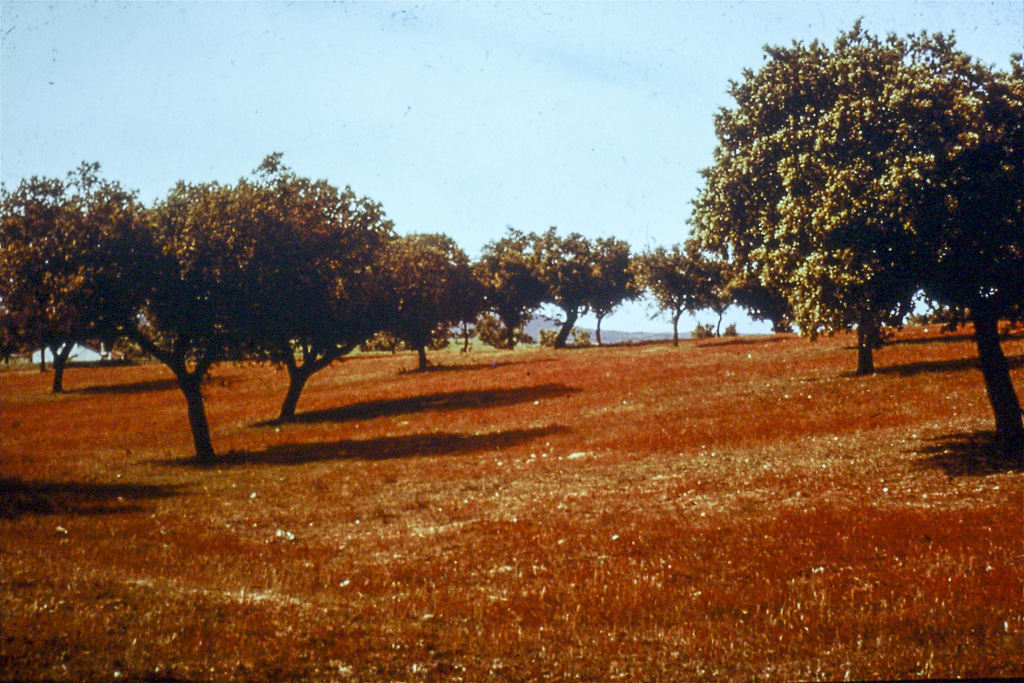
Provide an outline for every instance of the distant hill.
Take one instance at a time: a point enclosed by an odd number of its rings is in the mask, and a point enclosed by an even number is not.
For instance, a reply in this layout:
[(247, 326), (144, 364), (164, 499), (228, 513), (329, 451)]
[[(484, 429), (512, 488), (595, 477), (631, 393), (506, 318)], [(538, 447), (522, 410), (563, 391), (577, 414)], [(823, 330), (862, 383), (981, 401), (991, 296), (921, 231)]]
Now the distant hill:
[[(672, 338), (671, 332), (624, 332), (612, 330), (602, 329), (601, 335), (603, 344), (636, 343), (654, 341), (668, 340)], [(538, 341), (542, 330), (558, 330), (561, 326), (561, 321), (541, 314), (536, 314), (526, 326), (524, 331)], [(578, 329), (587, 331), (590, 335), (593, 342), (596, 343), (596, 334), (594, 329), (577, 326)], [(680, 339), (691, 337), (689, 332), (680, 332)]]

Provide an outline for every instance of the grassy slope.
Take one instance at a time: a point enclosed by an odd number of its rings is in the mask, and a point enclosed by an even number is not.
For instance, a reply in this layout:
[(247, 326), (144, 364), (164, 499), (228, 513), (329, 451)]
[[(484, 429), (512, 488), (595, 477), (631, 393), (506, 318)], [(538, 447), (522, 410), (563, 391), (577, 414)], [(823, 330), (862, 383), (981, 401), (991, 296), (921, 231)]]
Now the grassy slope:
[[(206, 394), (221, 466), (200, 470), (190, 462), (183, 401), (165, 371), (155, 366), (68, 370), (66, 396), (47, 395), (48, 377), (29, 370), (0, 377), (0, 474), (3, 478), (0, 671), (1, 678), (225, 680), (667, 680), (844, 679), (1024, 675), (1024, 475), (991, 466), (978, 443), (991, 418), (970, 339), (911, 330), (876, 356), (881, 373), (867, 379), (849, 376), (856, 357), (848, 336), (811, 344), (790, 336), (584, 350), (436, 354), (444, 369), (416, 375), (410, 356), (358, 356), (312, 378), (300, 405), (299, 424), (270, 425), (285, 390), (285, 376), (265, 367), (220, 367)], [(1006, 343), (1021, 387), (1020, 338)]]

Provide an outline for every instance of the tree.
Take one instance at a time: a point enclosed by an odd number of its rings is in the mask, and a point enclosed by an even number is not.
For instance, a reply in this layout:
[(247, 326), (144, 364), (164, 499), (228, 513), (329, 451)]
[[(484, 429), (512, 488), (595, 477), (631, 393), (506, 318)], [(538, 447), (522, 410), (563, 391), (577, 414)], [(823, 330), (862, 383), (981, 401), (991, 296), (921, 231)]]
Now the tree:
[(601, 346), (601, 321), (625, 301), (635, 299), (639, 294), (631, 265), (630, 247), (627, 242), (611, 238), (598, 238), (594, 245), (595, 270), (594, 275), (595, 281), (589, 303), (589, 308), (597, 318), (596, 335), (596, 343)]
[(45, 350), (50, 349), (53, 359), (53, 393), (63, 392), (64, 368), (75, 346), (96, 339), (110, 339), (114, 323), (126, 304), (116, 283), (132, 275), (118, 270), (110, 255), (129, 251), (129, 234), (136, 210), (135, 197), (115, 183), (101, 179), (97, 163), (83, 163), (64, 180), (34, 177), (19, 184), (13, 192), (2, 192), (3, 217), (0, 232), (0, 298), (3, 302), (3, 315), (8, 344), (41, 351), (41, 369), (45, 369)]
[(830, 48), (818, 44), (766, 49), (767, 63), (757, 72), (745, 71), (743, 82), (731, 85), (736, 108), (723, 110), (715, 120), (719, 141), (714, 166), (704, 172), (706, 185), (697, 201), (693, 220), (699, 236), (757, 275), (768, 289), (786, 292), (797, 324), (809, 336), (856, 327), (858, 334), (858, 372), (873, 370), (870, 349), (879, 343), (885, 326), (900, 325), (919, 289), (943, 304), (962, 308), (973, 321), (980, 359), (1001, 442), (1019, 458), (1024, 436), (1020, 408), (1003, 355), (993, 331), (1000, 316), (1019, 315), (1024, 267), (1021, 222), (1021, 95), (1019, 57), (1011, 74), (998, 74), (955, 49), (953, 40), (940, 35), (877, 40), (857, 24)]
[(927, 108), (929, 116), (920, 116), (908, 136), (915, 150), (930, 160), (909, 193), (917, 248), (917, 266), (925, 295), (950, 309), (956, 320), (969, 320), (973, 325), (975, 343), (1001, 449), (1019, 463), (1024, 461), (1024, 426), (1020, 404), (998, 336), (999, 319), (1020, 320), (1024, 314), (1024, 57), (1013, 55), (1009, 74), (979, 64), (957, 49), (951, 37), (920, 35), (907, 45), (914, 86), (913, 97), (918, 110)]
[(501, 323), (499, 329), (494, 330), (493, 320), (484, 321), (484, 332), (477, 332), (482, 341), (498, 348), (513, 349), (522, 337), (525, 325), (543, 302), (546, 290), (537, 273), (536, 255), (533, 251), (535, 236), (528, 236), (512, 228), (508, 228), (506, 236), (485, 246), (481, 257), (474, 265), (474, 272), (483, 289), (484, 308), (498, 316)]
[(385, 328), (417, 352), (420, 371), (428, 367), (426, 349), (432, 346), (435, 339), (447, 340), (451, 327), (465, 320), (472, 320), (479, 309), (479, 292), (468, 257), (448, 236), (437, 234), (411, 234), (395, 240), (385, 248), (381, 275), (390, 298), (386, 308)]
[(733, 295), (730, 288), (729, 267), (727, 263), (713, 258), (699, 246), (695, 240), (688, 240), (683, 248), (689, 259), (688, 268), (692, 270), (691, 283), (693, 290), (693, 305), (697, 311), (701, 307), (712, 310), (718, 317), (714, 330), (714, 337), (721, 337), (721, 324), (725, 313), (733, 302)]
[(807, 46), (795, 42), (792, 48), (765, 48), (769, 60), (759, 72), (745, 71), (743, 83), (733, 83), (730, 91), (738, 106), (721, 111), (715, 123), (719, 141), (714, 167), (703, 172), (707, 184), (695, 204), (694, 223), (702, 241), (731, 250), (735, 265), (757, 273), (768, 290), (786, 292), (797, 324), (809, 337), (854, 328), (858, 331), (858, 374), (873, 373), (873, 349), (880, 345), (884, 326), (898, 326), (909, 309), (916, 287), (905, 261), (910, 244), (898, 216), (902, 199), (899, 182), (893, 188), (894, 150), (892, 143), (900, 129), (889, 90), (905, 85), (900, 48), (869, 38), (857, 27), (840, 37), (832, 51), (817, 42)]
[(557, 234), (556, 228), (552, 227), (542, 235), (534, 236), (537, 274), (546, 291), (544, 301), (562, 309), (566, 315), (555, 341), (554, 348), (559, 349), (565, 347), (569, 336), (579, 316), (588, 312), (597, 288), (594, 247), (584, 236), (578, 233), (572, 233), (563, 238)]
[[(2, 232), (0, 236), (0, 283), (5, 311), (5, 326), (10, 332), (10, 344), (20, 348), (41, 350), (41, 371), (45, 371), (45, 348), (54, 348), (55, 358), (63, 347), (71, 348), (74, 343), (67, 340), (66, 325), (60, 314), (68, 310), (64, 302), (70, 295), (66, 290), (75, 271), (74, 267), (62, 267), (66, 249), (62, 248), (62, 237), (68, 230), (74, 215), (65, 183), (59, 179), (32, 177), (12, 192), (2, 189)], [(59, 373), (55, 373), (54, 391), (60, 391), (55, 382)]]
[(673, 324), (673, 345), (678, 346), (678, 322), (684, 311), (694, 312), (708, 308), (721, 307), (721, 302), (726, 300), (720, 291), (725, 279), (718, 277), (721, 272), (700, 251), (695, 242), (689, 241), (682, 247), (676, 243), (669, 251), (661, 246), (638, 257), (636, 264), (637, 276), (641, 286), (652, 294), (660, 309), (669, 313)]
[(166, 198), (155, 204), (136, 224), (134, 256), (146, 274), (132, 314), (122, 321), (124, 335), (172, 371), (186, 402), (197, 460), (206, 464), (215, 458), (201, 387), (211, 368), (219, 362), (244, 358), (249, 340), (245, 310), (251, 290), (250, 265), (255, 249), (253, 223), (246, 214), (249, 208), (234, 187), (214, 183), (195, 185), (179, 182)]
[(387, 220), (380, 205), (365, 197), (358, 198), (349, 186), (341, 191), (325, 181), (313, 181), (298, 176), (281, 163), (281, 154), (270, 155), (262, 162), (253, 181), (241, 181), (236, 188), (239, 201), (247, 202), (254, 252), (248, 265), (246, 323), (253, 354), (287, 368), (290, 383), (280, 410), (279, 420), (293, 420), (301, 392), (311, 376), (346, 355), (383, 327), (384, 293), (375, 267), (392, 232), (392, 223)]

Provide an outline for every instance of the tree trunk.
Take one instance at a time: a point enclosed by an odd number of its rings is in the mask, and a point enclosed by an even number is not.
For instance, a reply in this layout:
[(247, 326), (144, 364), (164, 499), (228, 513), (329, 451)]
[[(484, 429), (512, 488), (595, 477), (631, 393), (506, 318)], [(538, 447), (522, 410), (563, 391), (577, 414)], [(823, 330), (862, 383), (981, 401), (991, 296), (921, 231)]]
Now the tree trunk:
[(1013, 385), (1007, 361), (1001, 347), (998, 335), (998, 317), (975, 312), (972, 316), (975, 340), (978, 350), (978, 354), (989, 400), (993, 410), (1000, 448), (1007, 457), (1018, 462), (1024, 461), (1024, 422), (1022, 418), (1021, 405)]
[(554, 347), (556, 349), (560, 349), (565, 347), (567, 342), (568, 337), (571, 332), (574, 325), (578, 318), (578, 313), (576, 310), (567, 311), (567, 318), (565, 322), (562, 326), (555, 340)]
[(278, 420), (283, 422), (294, 420), (298, 403), (304, 387), (312, 373), (306, 365), (300, 366), (292, 364), (287, 366), (289, 378), (289, 386), (281, 408)]
[(509, 350), (514, 349), (515, 343), (515, 334), (516, 330), (521, 323), (521, 321), (518, 317), (513, 320), (513, 316), (497, 315), (504, 326), (503, 335), (503, 348)]
[(428, 361), (426, 353), (425, 345), (418, 345), (416, 349), (418, 356), (418, 371), (425, 371), (428, 367)]
[(858, 326), (858, 361), (856, 373), (859, 376), (874, 374), (875, 370), (873, 356), (873, 350), (874, 344), (871, 333), (863, 324)]
[(42, 346), (40, 350), (40, 372), (45, 374), (46, 370), (46, 347)]
[(288, 372), (289, 378), (289, 386), (279, 414), (278, 420), (282, 422), (294, 420), (296, 413), (297, 405), (306, 384), (312, 375), (328, 367), (335, 361), (351, 352), (358, 347), (359, 343), (349, 343), (343, 346), (338, 346), (328, 349), (320, 349), (309, 347), (304, 347), (301, 354), (302, 362), (300, 366), (293, 350), (290, 355), (285, 355), (282, 360)]
[(679, 343), (679, 339), (678, 326), (682, 311), (678, 311), (673, 317), (673, 346), (678, 347)]
[(201, 463), (210, 464), (215, 458), (215, 453), (213, 447), (201, 389), (201, 377), (194, 374), (184, 373), (177, 376), (179, 387), (185, 397), (187, 405), (189, 422), (194, 442), (196, 459)]
[(597, 323), (595, 332), (596, 336), (596, 342), (599, 347), (602, 346), (601, 335), (601, 323), (604, 316), (597, 316)]
[(57, 348), (51, 349), (53, 360), (53, 367), (54, 373), (52, 387), (52, 393), (56, 394), (63, 393), (63, 379), (65, 367), (73, 349), (73, 344), (67, 343)]
[(718, 313), (718, 319), (715, 337), (721, 337), (721, 324), (723, 319), (724, 313)]

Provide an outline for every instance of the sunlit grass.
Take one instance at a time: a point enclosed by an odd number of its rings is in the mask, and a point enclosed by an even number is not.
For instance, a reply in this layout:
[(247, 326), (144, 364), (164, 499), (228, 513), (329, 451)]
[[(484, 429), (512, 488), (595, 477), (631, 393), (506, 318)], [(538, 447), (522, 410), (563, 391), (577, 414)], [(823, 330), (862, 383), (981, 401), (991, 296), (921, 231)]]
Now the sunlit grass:
[[(3, 478), (1, 671), (4, 679), (338, 680), (734, 680), (1024, 676), (1024, 476), (986, 461), (978, 447), (991, 420), (971, 340), (912, 329), (878, 354), (879, 375), (852, 377), (855, 353), (847, 336), (812, 344), (790, 336), (567, 351), (437, 353), (435, 371), (411, 374), (412, 356), (359, 355), (310, 380), (295, 424), (274, 424), (286, 379), (270, 367), (220, 367), (205, 394), (221, 465), (203, 469), (192, 463), (182, 398), (160, 366), (69, 370), (66, 396), (48, 395), (48, 376), (25, 370), (0, 375), (0, 474)], [(1020, 338), (1006, 343), (1021, 386)]]

